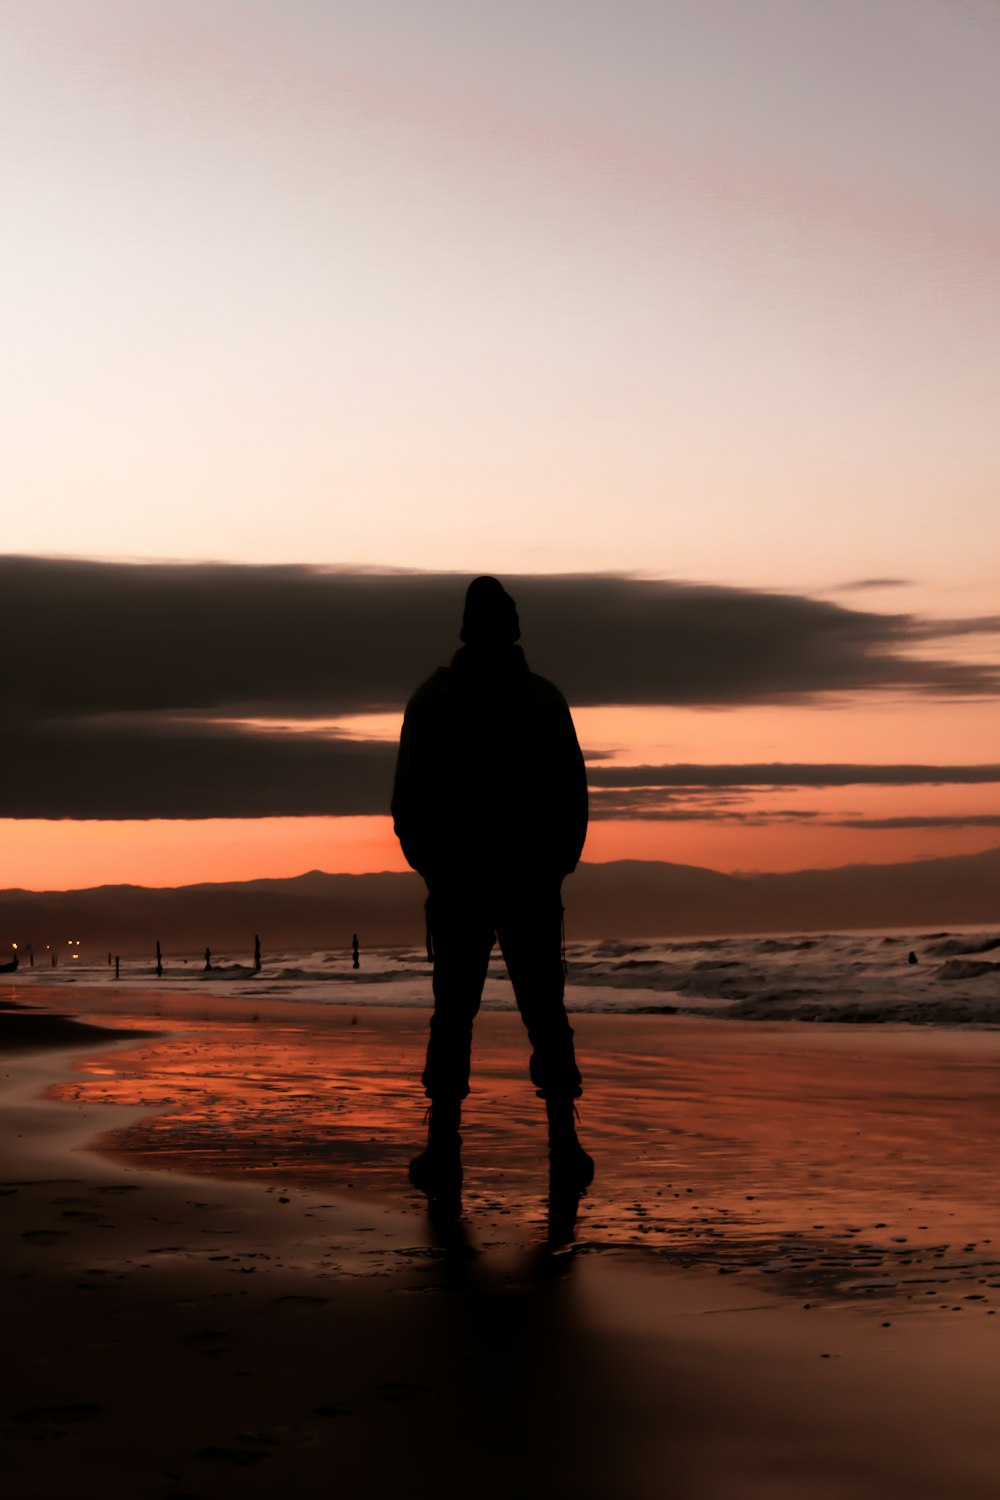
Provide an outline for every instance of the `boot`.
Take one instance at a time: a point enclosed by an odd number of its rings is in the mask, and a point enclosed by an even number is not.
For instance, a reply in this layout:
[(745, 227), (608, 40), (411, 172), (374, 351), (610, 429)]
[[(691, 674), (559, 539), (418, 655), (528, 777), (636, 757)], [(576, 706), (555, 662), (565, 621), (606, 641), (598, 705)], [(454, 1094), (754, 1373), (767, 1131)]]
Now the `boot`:
[(570, 1193), (583, 1192), (592, 1182), (595, 1169), (594, 1160), (584, 1149), (578, 1140), (575, 1125), (575, 1105), (572, 1097), (548, 1097), (546, 1102), (549, 1136), (550, 1180), (562, 1191)]
[(462, 1138), (459, 1133), (461, 1114), (461, 1101), (440, 1100), (432, 1102), (427, 1112), (428, 1128), (428, 1141), (424, 1151), (410, 1161), (408, 1172), (410, 1181), (430, 1198), (442, 1198), (456, 1195), (460, 1192), (463, 1176), (461, 1157)]

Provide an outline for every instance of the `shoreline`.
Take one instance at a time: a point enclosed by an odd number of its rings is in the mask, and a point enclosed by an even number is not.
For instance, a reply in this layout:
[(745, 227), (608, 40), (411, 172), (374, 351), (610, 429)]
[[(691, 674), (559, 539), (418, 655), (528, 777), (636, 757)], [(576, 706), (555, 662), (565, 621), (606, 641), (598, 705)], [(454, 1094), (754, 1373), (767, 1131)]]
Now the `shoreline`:
[[(634, 1013), (573, 1016), (585, 1081), (580, 1131), (598, 1158), (598, 1178), (583, 1204), (588, 1253), (607, 1251), (733, 1273), (766, 1269), (778, 1288), (789, 1281), (819, 1296), (853, 1296), (855, 1280), (887, 1292), (931, 1269), (943, 1295), (967, 1278), (1000, 1247), (1000, 1208), (993, 1209), (993, 1079), (1000, 1064), (1000, 1033), (885, 1025), (861, 1034), (850, 1024), (755, 1023)], [(50, 1085), (47, 1096), (77, 1109), (100, 1105), (109, 1124), (89, 1141), (89, 1151), (136, 1167), (198, 1178), (315, 1190), (410, 1211), (424, 1200), (406, 1181), (405, 1163), (423, 1142), (425, 1100), (419, 1085), (428, 1016), (407, 1007), (347, 1011), (319, 1003), (232, 998), (221, 1011), (214, 998), (158, 988), (116, 988), (99, 1009), (91, 992), (58, 996), (60, 1012), (43, 1017), (45, 1026), (82, 1043), (66, 1076)], [(534, 1229), (543, 1224), (547, 1184), (543, 1107), (527, 1079), (528, 1044), (516, 1013), (489, 1012), (476, 1019), (472, 1090), (463, 1112), (466, 1209), (498, 1231), (501, 1202)], [(43, 1023), (39, 1008), (20, 1006), (19, 1029)], [(0, 1008), (0, 1043), (13, 1015)], [(988, 1272), (1000, 1282), (1000, 1259)]]
[[(874, 1026), (898, 1024), (1000, 1031), (1000, 1001), (995, 982), (1000, 970), (1000, 933), (980, 928), (976, 930), (868, 936), (841, 934), (744, 939), (733, 937), (665, 942), (610, 940), (596, 944), (570, 945), (565, 1004), (572, 1018), (591, 1014), (681, 1016), (757, 1023), (781, 1020)], [(354, 971), (339, 950), (270, 954), (261, 973), (244, 964), (220, 963), (207, 972), (200, 961), (181, 966), (169, 959), (160, 978), (148, 962), (126, 970), (119, 982), (105, 966), (86, 962), (50, 972), (30, 968), (10, 984), (24, 994), (91, 990), (108, 997), (118, 988), (193, 994), (220, 1006), (273, 998), (340, 1009), (407, 1008), (420, 1015), (427, 1010), (430, 978), (424, 950), (366, 950), (363, 965)], [(482, 1012), (516, 1010), (501, 954), (492, 959), (484, 987)]]
[[(791, 1119), (783, 1087), (809, 1057), (826, 1072), (808, 1105), (834, 1134), (846, 1075), (863, 1101), (866, 1063), (832, 1028), (753, 1029), (754, 1047), (700, 1062), (699, 1032), (722, 1040), (726, 1023), (634, 1018), (631, 1050), (609, 1045), (623, 1018), (589, 1017), (577, 1033), (590, 1066), (583, 1127), (599, 1161), (594, 1193), (581, 1204), (578, 1246), (553, 1253), (545, 1244), (543, 1136), (516, 1017), (484, 1014), (477, 1025), (477, 1097), (469, 1111), (466, 1218), (456, 1230), (436, 1231), (411, 1189), (385, 1190), (387, 1150), (398, 1178), (421, 1114), (411, 1072), (427, 1018), (382, 1010), (352, 1028), (273, 1001), (277, 1017), (198, 1016), (194, 996), (118, 994), (114, 1014), (59, 991), (58, 1007), (130, 1024), (143, 1035), (3, 1056), (3, 1272), (18, 1292), (7, 1323), (20, 1361), (6, 1372), (2, 1417), (19, 1498), (55, 1500), (84, 1472), (139, 1496), (326, 1495), (332, 1475), (348, 1494), (384, 1496), (406, 1486), (439, 1494), (579, 1493), (698, 1500), (993, 1496), (999, 1467), (996, 1289), (963, 1272), (979, 1301), (919, 1304), (900, 1274), (927, 1271), (899, 1246), (891, 1286), (848, 1296), (808, 1241), (785, 1239), (784, 1267), (768, 1269), (761, 1222), (787, 1235), (789, 1200), (773, 1193), (742, 1200), (754, 1232), (740, 1251), (731, 1212), (745, 1162), (727, 1155), (727, 1119), (711, 1118), (705, 1082), (771, 1066), (730, 1108), (765, 1108), (784, 1139)], [(282, 1175), (295, 1153), (258, 1173), (238, 1162), (234, 1180), (176, 1170), (190, 1139), (193, 1094), (179, 1094), (187, 1135), (156, 1172), (135, 1148), (165, 1109), (132, 1097), (197, 1075), (228, 1135), (242, 1133), (218, 1065), (225, 1050), (246, 1090), (245, 1047), (262, 1048), (273, 1026), (287, 1027), (280, 1058), (295, 1065), (245, 1106), (252, 1115), (264, 1096), (284, 1127), (313, 1087), (306, 1063), (340, 1057), (340, 1083), (353, 1084), (351, 1178), (317, 1180), (308, 1158), (324, 1138), (297, 1141), (303, 1179)], [(911, 1039), (880, 1032), (872, 1087), (886, 1068), (897, 1081), (888, 1117), (905, 1106), (905, 1080), (926, 1082), (939, 1135), (967, 1124), (952, 1113), (969, 1077), (993, 1066), (1000, 1038), (986, 1045), (905, 1028)], [(899, 1172), (882, 1216), (931, 1223), (930, 1205), (963, 1221), (957, 1193), (950, 1210)], [(626, 1102), (663, 1083), (672, 1055), (674, 1105), (642, 1130)], [(658, 1172), (683, 1115), (688, 1132), (670, 1153), (671, 1206), (635, 1195), (642, 1173)], [(360, 1082), (377, 1065), (383, 1140), (362, 1140), (372, 1117)], [(681, 1220), (704, 1241), (704, 1257), (668, 1243)], [(806, 1172), (830, 1170), (813, 1134), (799, 1146)], [(946, 1077), (956, 1081), (950, 1106), (940, 1091)], [(928, 1265), (947, 1261), (926, 1245)]]

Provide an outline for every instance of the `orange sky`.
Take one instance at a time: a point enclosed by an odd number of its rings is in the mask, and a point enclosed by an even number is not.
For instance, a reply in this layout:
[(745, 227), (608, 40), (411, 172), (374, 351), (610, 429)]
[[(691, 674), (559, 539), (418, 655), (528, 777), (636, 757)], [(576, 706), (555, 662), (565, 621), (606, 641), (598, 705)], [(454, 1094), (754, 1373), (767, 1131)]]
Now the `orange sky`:
[[(591, 862), (625, 858), (658, 859), (727, 871), (786, 870), (861, 862), (882, 863), (978, 851), (1000, 845), (1000, 826), (948, 826), (878, 829), (836, 826), (845, 819), (1000, 817), (1000, 785), (947, 785), (748, 788), (737, 793), (739, 800), (713, 806), (718, 793), (709, 793), (706, 808), (717, 815), (689, 820), (592, 820), (584, 857)], [(574, 711), (579, 736), (587, 752), (618, 764), (847, 763), (977, 764), (995, 760), (1000, 716), (994, 701), (937, 704), (933, 709), (888, 693), (794, 706), (754, 706), (735, 709), (649, 708), (591, 708)], [(107, 883), (132, 883), (157, 886), (297, 875), (311, 869), (352, 872), (406, 869), (388, 817), (295, 818), (121, 821), (0, 820), (0, 888), (69, 889)], [(402, 716), (382, 713), (339, 721), (351, 735), (396, 740)], [(679, 804), (687, 812), (700, 804), (688, 800)]]
[[(370, 7), (289, 6), (280, 0), (160, 6), (53, 1), (17, 7), (0, 106), (8, 179), (4, 253), (12, 299), (4, 335), (16, 358), (0, 461), (5, 548), (31, 556), (266, 563), (478, 573), (611, 572), (801, 594), (875, 611), (942, 619), (995, 612), (1000, 561), (996, 412), (1000, 408), (996, 33), (983, 8), (926, 1), (651, 4), (636, 0), (483, 7), (387, 0)], [(698, 821), (595, 822), (586, 858), (653, 857), (733, 870), (898, 860), (993, 846), (1000, 830), (960, 820), (1000, 813), (997, 785), (761, 790)], [(1000, 740), (997, 701), (954, 702), (914, 692), (728, 710), (598, 708), (575, 713), (584, 750), (617, 763), (992, 763)], [(124, 880), (155, 884), (401, 866), (387, 819), (275, 819), (193, 823), (0, 822), (0, 887), (63, 888)], [(995, 662), (997, 635), (956, 633), (920, 651)], [(943, 820), (931, 826), (874, 830), (837, 826), (852, 817)], [(399, 715), (349, 721), (350, 732), (394, 739)]]
[[(0, 888), (68, 889), (100, 884), (133, 883), (153, 886), (291, 876), (313, 869), (349, 872), (406, 869), (388, 817), (223, 819), (219, 820), (81, 821), (0, 820)], [(760, 825), (698, 820), (679, 822), (606, 820), (592, 822), (584, 857), (591, 862), (625, 858), (659, 859), (728, 871), (786, 870), (861, 862), (887, 862), (979, 851), (1000, 844), (1000, 827), (974, 827), (865, 830), (776, 821)], [(809, 788), (783, 791), (752, 799), (763, 810), (825, 805), (824, 818), (845, 808), (868, 817), (898, 816), (915, 801), (905, 788), (851, 787), (821, 794)], [(988, 787), (952, 787), (921, 797), (921, 812), (980, 811), (990, 800)], [(991, 809), (1000, 814), (1000, 800), (993, 791)]]

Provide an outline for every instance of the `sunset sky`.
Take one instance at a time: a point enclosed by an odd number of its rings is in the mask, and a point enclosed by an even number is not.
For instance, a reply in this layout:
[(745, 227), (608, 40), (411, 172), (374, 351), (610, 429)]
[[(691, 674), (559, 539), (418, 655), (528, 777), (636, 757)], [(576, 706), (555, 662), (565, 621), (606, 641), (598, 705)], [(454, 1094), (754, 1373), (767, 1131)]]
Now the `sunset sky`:
[(732, 872), (903, 860), (1000, 846), (1000, 342), (1000, 9), (988, 0), (508, 0), (503, 6), (442, 0), (9, 0), (2, 13), (0, 296), (3, 302), (0, 588), (7, 688), (0, 799), (0, 887), (63, 888), (124, 880), (150, 884), (403, 867), (385, 809), (402, 706), (415, 684), (456, 647), (465, 583), (496, 572), (519, 602), (527, 660), (566, 691), (590, 765), (595, 816), (585, 858), (663, 858)]

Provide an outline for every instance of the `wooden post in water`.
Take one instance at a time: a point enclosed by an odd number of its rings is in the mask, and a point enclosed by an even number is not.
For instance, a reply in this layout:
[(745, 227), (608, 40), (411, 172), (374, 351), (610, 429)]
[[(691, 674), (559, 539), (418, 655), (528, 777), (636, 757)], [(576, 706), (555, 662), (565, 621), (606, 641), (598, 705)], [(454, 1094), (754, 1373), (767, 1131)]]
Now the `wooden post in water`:
[(156, 946), (156, 971), (157, 977), (162, 977), (163, 967), (160, 941), (157, 939)]

